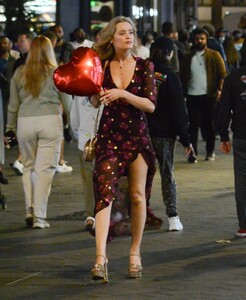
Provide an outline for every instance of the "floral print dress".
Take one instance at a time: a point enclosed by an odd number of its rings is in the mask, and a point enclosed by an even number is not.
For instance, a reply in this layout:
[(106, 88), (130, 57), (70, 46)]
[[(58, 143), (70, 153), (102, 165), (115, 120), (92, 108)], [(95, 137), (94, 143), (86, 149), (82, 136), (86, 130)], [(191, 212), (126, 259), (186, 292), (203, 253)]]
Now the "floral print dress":
[[(150, 198), (152, 183), (155, 172), (155, 154), (150, 140), (145, 113), (124, 101), (119, 99), (105, 106), (102, 115), (97, 135), (96, 151), (94, 175), (95, 209), (95, 214), (107, 206), (117, 198), (117, 189), (120, 177), (127, 176), (128, 165), (136, 159), (140, 152), (147, 163), (148, 169), (146, 187), (146, 201)], [(134, 74), (132, 79), (126, 90), (129, 92), (141, 97), (146, 97), (156, 104), (156, 89), (154, 75), (154, 65), (150, 62), (135, 56), (136, 64)], [(107, 64), (104, 73), (104, 78), (103, 87), (107, 89), (117, 88), (112, 79), (110, 72), (110, 64)]]

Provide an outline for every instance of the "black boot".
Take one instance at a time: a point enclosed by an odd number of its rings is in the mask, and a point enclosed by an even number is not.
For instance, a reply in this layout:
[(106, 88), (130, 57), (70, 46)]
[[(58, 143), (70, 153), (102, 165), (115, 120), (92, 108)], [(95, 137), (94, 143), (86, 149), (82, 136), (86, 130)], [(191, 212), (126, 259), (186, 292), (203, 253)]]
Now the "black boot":
[(3, 184), (8, 184), (8, 180), (4, 177), (3, 173), (0, 171), (0, 183)]

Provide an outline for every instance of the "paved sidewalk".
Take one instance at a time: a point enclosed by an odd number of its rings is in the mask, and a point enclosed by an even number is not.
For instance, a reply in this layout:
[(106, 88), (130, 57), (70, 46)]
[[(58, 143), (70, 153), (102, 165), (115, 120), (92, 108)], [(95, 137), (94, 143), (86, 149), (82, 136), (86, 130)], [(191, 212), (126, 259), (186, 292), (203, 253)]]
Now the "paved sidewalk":
[(6, 300), (13, 299), (70, 299), (165, 299), (186, 300), (246, 299), (245, 275), (246, 271), (246, 256), (245, 239), (235, 239), (234, 235), (237, 229), (237, 222), (234, 195), (233, 182), (232, 156), (225, 156), (216, 151), (216, 162), (204, 162), (203, 143), (200, 141), (201, 155), (197, 164), (187, 164), (182, 149), (178, 144), (176, 151), (175, 172), (178, 189), (180, 217), (185, 229), (181, 232), (167, 232), (167, 218), (164, 214), (164, 206), (161, 199), (160, 179), (158, 171), (155, 178), (151, 202), (155, 213), (164, 219), (163, 227), (157, 231), (145, 231), (142, 247), (143, 278), (139, 280), (127, 280), (128, 251), (131, 237), (117, 238), (108, 245), (109, 271), (110, 283), (102, 285), (93, 284), (90, 279), (90, 270), (94, 261), (95, 239), (83, 230), (84, 208), (79, 169), (79, 162), (76, 143), (65, 145), (65, 157), (75, 170), (71, 173), (55, 175), (48, 207), (48, 217), (52, 228), (41, 230), (26, 229), (24, 221), (24, 204), (21, 177), (17, 176), (8, 165), (15, 160), (16, 149), (7, 151), (6, 156), (5, 172), (10, 182), (8, 186), (2, 186), (2, 192), (8, 196), (7, 210), (0, 210), (0, 299)]

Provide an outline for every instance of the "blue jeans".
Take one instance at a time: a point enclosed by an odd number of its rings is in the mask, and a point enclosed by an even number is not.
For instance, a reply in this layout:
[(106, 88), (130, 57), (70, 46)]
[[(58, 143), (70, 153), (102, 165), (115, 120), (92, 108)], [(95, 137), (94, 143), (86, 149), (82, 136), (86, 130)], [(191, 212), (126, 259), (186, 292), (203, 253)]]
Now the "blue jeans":
[(176, 188), (176, 184), (174, 176), (174, 153), (175, 145), (176, 141), (174, 139), (166, 138), (152, 138), (152, 143), (156, 152), (161, 178), (163, 201), (166, 207), (166, 214), (170, 217), (177, 216), (177, 203)]
[(235, 187), (235, 194), (237, 213), (239, 224), (240, 229), (246, 229), (246, 140), (233, 139), (233, 145), (234, 165)]

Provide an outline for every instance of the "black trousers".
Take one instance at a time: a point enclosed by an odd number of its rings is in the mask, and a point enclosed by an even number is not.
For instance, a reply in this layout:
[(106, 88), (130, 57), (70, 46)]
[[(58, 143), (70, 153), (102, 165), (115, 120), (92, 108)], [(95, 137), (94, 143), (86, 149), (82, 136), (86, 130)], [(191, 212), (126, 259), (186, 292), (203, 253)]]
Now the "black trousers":
[(233, 139), (233, 148), (234, 164), (235, 186), (235, 193), (236, 203), (237, 213), (239, 224), (239, 228), (242, 229), (246, 229), (246, 196), (245, 198), (246, 192), (246, 140)]
[(192, 145), (197, 156), (198, 152), (198, 136), (199, 128), (202, 127), (203, 129), (203, 137), (206, 142), (206, 149), (207, 155), (211, 155), (213, 153), (215, 146), (215, 122), (216, 102), (215, 98), (208, 98), (207, 95), (198, 95), (200, 96), (187, 95), (187, 104), (186, 102), (188, 112), (189, 122), (189, 132)]

